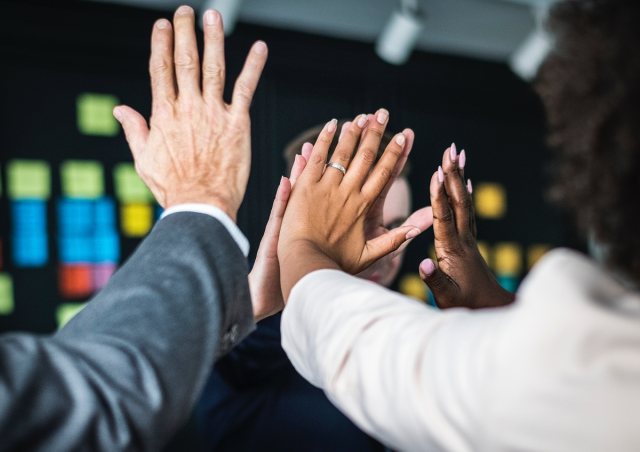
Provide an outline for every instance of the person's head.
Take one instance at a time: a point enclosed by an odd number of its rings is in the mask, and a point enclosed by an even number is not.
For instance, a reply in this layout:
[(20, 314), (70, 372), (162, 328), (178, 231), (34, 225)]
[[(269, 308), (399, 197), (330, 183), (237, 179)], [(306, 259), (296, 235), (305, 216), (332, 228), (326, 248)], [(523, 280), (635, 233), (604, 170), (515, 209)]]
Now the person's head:
[[(411, 213), (412, 202), (411, 191), (407, 179), (409, 168), (408, 161), (404, 168), (390, 189), (386, 199), (383, 211), (383, 219), (385, 227), (391, 229), (401, 225)], [(287, 164), (287, 174), (291, 171), (296, 155), (300, 153), (304, 142), (315, 143), (324, 125), (319, 125), (303, 132), (291, 141), (285, 148), (283, 156)], [(387, 287), (391, 285), (395, 279), (402, 264), (403, 253), (390, 261), (381, 269), (372, 275), (369, 279), (377, 283)], [(382, 138), (379, 148), (377, 158), (379, 159), (394, 135), (387, 131)], [(335, 139), (328, 153), (330, 157), (337, 146), (338, 139)], [(340, 131), (346, 120), (341, 120), (336, 127)]]
[(546, 107), (550, 128), (550, 145), (558, 150), (557, 175), (552, 196), (570, 209), (575, 215), (578, 225), (598, 243), (604, 246), (606, 264), (615, 270), (621, 272), (636, 283), (640, 282), (640, 2), (636, 0), (571, 0), (561, 2), (552, 9), (548, 25), (556, 40), (555, 48), (541, 68), (536, 85)]

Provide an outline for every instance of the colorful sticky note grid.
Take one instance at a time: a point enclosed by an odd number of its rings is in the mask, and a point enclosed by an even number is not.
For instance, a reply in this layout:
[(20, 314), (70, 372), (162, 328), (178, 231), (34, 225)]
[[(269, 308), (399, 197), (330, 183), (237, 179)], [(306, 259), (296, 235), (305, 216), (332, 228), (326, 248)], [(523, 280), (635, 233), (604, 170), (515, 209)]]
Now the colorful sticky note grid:
[(406, 274), (400, 279), (399, 284), (399, 289), (402, 294), (412, 297), (424, 302), (428, 300), (427, 286), (420, 277), (419, 274)]
[(11, 275), (4, 273), (0, 273), (0, 315), (8, 315), (14, 312), (14, 300), (13, 281)]
[(63, 303), (57, 307), (56, 313), (56, 317), (59, 329), (65, 325), (86, 306), (87, 303)]
[(10, 206), (12, 229), (11, 243), (12, 259), (14, 263), (17, 267), (39, 267), (44, 266), (48, 260), (47, 214), (45, 201), (31, 200), (22, 200), (20, 201), (11, 201)]
[(74, 265), (62, 264), (58, 270), (58, 282), (60, 294), (65, 298), (71, 299), (76, 298), (82, 298), (87, 297), (93, 293), (93, 287), (91, 269), (91, 265), (85, 264)]
[(51, 191), (51, 171), (48, 163), (41, 160), (11, 160), (7, 165), (7, 192), (10, 199), (17, 200), (29, 199), (40, 200), (45, 200), (49, 199)]
[(120, 202), (154, 202), (155, 198), (149, 189), (138, 175), (132, 163), (120, 163), (114, 167), (113, 175), (114, 177), (114, 184), (116, 196)]
[(515, 277), (521, 274), (522, 270), (523, 258), (522, 248), (519, 244), (511, 242), (503, 242), (495, 245), (494, 250), (494, 269), (496, 274), (502, 276), (511, 276)]
[(104, 195), (104, 182), (103, 167), (101, 163), (97, 161), (83, 160), (68, 160), (63, 162), (60, 168), (61, 181), (63, 195), (69, 198), (84, 199), (96, 199)]
[(80, 133), (86, 135), (111, 137), (117, 135), (120, 129), (120, 125), (117, 120), (113, 117), (113, 108), (119, 104), (119, 99), (112, 95), (92, 93), (84, 93), (78, 96), (76, 103), (77, 113), (77, 126)]
[(97, 291), (103, 288), (107, 283), (111, 277), (115, 272), (116, 266), (112, 264), (101, 264), (92, 266), (92, 277), (93, 289)]
[(147, 234), (151, 228), (153, 223), (153, 209), (151, 205), (143, 203), (125, 203), (121, 205), (121, 227), (124, 235), (128, 237), (141, 237)]
[(495, 183), (478, 183), (474, 189), (473, 197), (476, 213), (479, 218), (490, 219), (498, 219), (502, 218), (506, 215), (507, 207), (507, 202), (506, 189), (501, 184)]
[(527, 258), (528, 268), (531, 269), (537, 262), (540, 259), (549, 251), (553, 248), (547, 244), (535, 244), (528, 247), (527, 253)]

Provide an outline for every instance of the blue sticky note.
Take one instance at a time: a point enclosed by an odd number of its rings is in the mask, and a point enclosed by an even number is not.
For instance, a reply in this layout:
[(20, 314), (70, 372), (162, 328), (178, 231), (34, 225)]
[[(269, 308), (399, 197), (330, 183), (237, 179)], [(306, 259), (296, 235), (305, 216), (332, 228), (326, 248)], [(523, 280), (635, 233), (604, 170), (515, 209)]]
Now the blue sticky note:
[(116, 209), (114, 200), (108, 197), (103, 197), (95, 202), (94, 209), (94, 218), (95, 228), (99, 231), (116, 231)]
[(91, 236), (64, 236), (58, 238), (59, 257), (61, 262), (66, 263), (92, 263), (95, 259), (94, 248), (94, 244)]
[(27, 234), (22, 233), (18, 234), (14, 234), (11, 239), (12, 247), (12, 256), (15, 267), (41, 267), (47, 264), (48, 258), (48, 239), (46, 234), (39, 234), (35, 233)]
[(498, 283), (506, 290), (512, 292), (516, 292), (519, 284), (519, 282), (518, 278), (511, 276), (504, 276), (498, 275), (496, 279), (497, 279)]
[(57, 206), (58, 234), (64, 236), (90, 235), (94, 227), (93, 221), (94, 213), (94, 206), (92, 201), (86, 200), (79, 200), (64, 198), (58, 201)]
[(46, 233), (47, 225), (47, 210), (45, 201), (33, 200), (22, 200), (20, 201), (14, 201), (10, 202), (10, 207), (12, 230), (17, 234), (37, 234), (41, 235)]
[(120, 243), (118, 234), (114, 232), (101, 232), (93, 237), (94, 247), (94, 262), (99, 263), (118, 263), (120, 256)]

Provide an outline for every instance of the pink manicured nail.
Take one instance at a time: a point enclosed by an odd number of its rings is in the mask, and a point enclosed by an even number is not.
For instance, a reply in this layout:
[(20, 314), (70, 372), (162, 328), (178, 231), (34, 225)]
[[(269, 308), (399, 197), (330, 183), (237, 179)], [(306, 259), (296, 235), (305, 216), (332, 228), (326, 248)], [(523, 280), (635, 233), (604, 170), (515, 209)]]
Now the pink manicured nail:
[(156, 25), (158, 29), (164, 29), (168, 27), (169, 23), (166, 19), (162, 19), (158, 21)]
[(457, 156), (457, 150), (455, 144), (453, 143), (450, 148), (450, 157), (451, 161), (455, 161)]
[(444, 174), (441, 166), (439, 166), (438, 169), (438, 179), (440, 183), (443, 183), (444, 181)]
[(347, 122), (343, 124), (340, 134), (339, 139), (339, 142), (344, 133), (349, 127), (351, 124), (351, 122)]
[(181, 15), (188, 14), (194, 10), (190, 7), (185, 5), (180, 7), (179, 7), (176, 12), (177, 15)]
[(359, 128), (363, 128), (366, 124), (368, 122), (368, 118), (366, 114), (361, 114), (357, 122), (357, 124)]
[(418, 236), (421, 232), (420, 229), (416, 228), (415, 228), (411, 230), (406, 234), (406, 239), (409, 240), (413, 238)]
[(377, 120), (380, 124), (384, 124), (387, 122), (389, 115), (388, 111), (384, 109), (381, 109), (377, 114)]
[(204, 18), (205, 16), (205, 22), (209, 25), (213, 25), (217, 23), (218, 22), (218, 18), (219, 16), (217, 12), (213, 10), (207, 10), (205, 13)]
[(395, 140), (398, 145), (403, 146), (405, 142), (405, 137), (403, 133), (397, 135)]
[(258, 54), (265, 54), (267, 51), (267, 47), (265, 43), (261, 41), (258, 41), (254, 46), (254, 51)]
[(335, 131), (336, 129), (337, 123), (337, 119), (333, 119), (328, 123), (327, 127), (327, 131), (331, 133)]
[(420, 267), (425, 275), (430, 276), (435, 270), (435, 266), (434, 262), (430, 259), (425, 259), (420, 265)]
[(473, 190), (472, 184), (470, 179), (468, 179), (467, 183), (467, 187), (469, 194), (472, 194)]
[(460, 168), (464, 168), (466, 163), (466, 157), (465, 150), (462, 150), (460, 154), (459, 162), (459, 166)]

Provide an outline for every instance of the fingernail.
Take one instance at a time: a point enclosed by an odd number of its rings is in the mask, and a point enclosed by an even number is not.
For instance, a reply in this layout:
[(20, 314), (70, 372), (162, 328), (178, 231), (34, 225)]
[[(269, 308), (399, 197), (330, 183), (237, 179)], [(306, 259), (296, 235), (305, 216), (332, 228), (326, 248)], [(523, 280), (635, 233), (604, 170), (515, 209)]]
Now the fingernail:
[(337, 119), (333, 119), (328, 123), (327, 127), (327, 131), (331, 133), (335, 131), (336, 129), (337, 123)]
[(377, 120), (380, 124), (384, 124), (387, 122), (389, 115), (388, 111), (384, 109), (382, 109), (378, 111), (377, 116)]
[(423, 272), (426, 276), (430, 276), (435, 270), (435, 266), (434, 262), (430, 259), (425, 259), (420, 265), (420, 267)]
[(395, 140), (398, 145), (403, 146), (405, 142), (405, 137), (403, 133), (397, 135)]
[(119, 108), (115, 107), (117, 108), (114, 108), (113, 113), (114, 116), (121, 124), (123, 117), (122, 113)]
[(411, 239), (418, 236), (421, 232), (420, 229), (416, 228), (415, 228), (411, 230), (405, 236), (407, 240)]
[(213, 25), (217, 23), (218, 21), (218, 14), (216, 11), (212, 10), (207, 10), (205, 13), (205, 20), (208, 25)]
[(439, 166), (438, 169), (438, 179), (440, 183), (443, 183), (444, 181), (444, 174), (441, 166)]
[(361, 114), (357, 122), (357, 124), (359, 128), (363, 128), (366, 124), (368, 120), (368, 116), (365, 114)]
[(191, 7), (184, 5), (178, 8), (176, 12), (177, 15), (182, 15), (191, 13), (193, 11)]
[(459, 166), (460, 168), (464, 168), (466, 163), (466, 155), (465, 150), (462, 150), (460, 154), (459, 162)]
[(457, 150), (455, 144), (453, 143), (450, 148), (450, 157), (451, 161), (455, 161), (457, 156)]
[(262, 41), (258, 41), (254, 46), (254, 51), (259, 54), (264, 54), (267, 52), (267, 48), (266, 44)]
[(468, 179), (467, 183), (467, 187), (469, 194), (472, 194), (473, 190), (472, 184), (470, 179)]
[(163, 29), (167, 28), (167, 27), (169, 23), (166, 19), (162, 19), (158, 21), (156, 25), (158, 29)]

